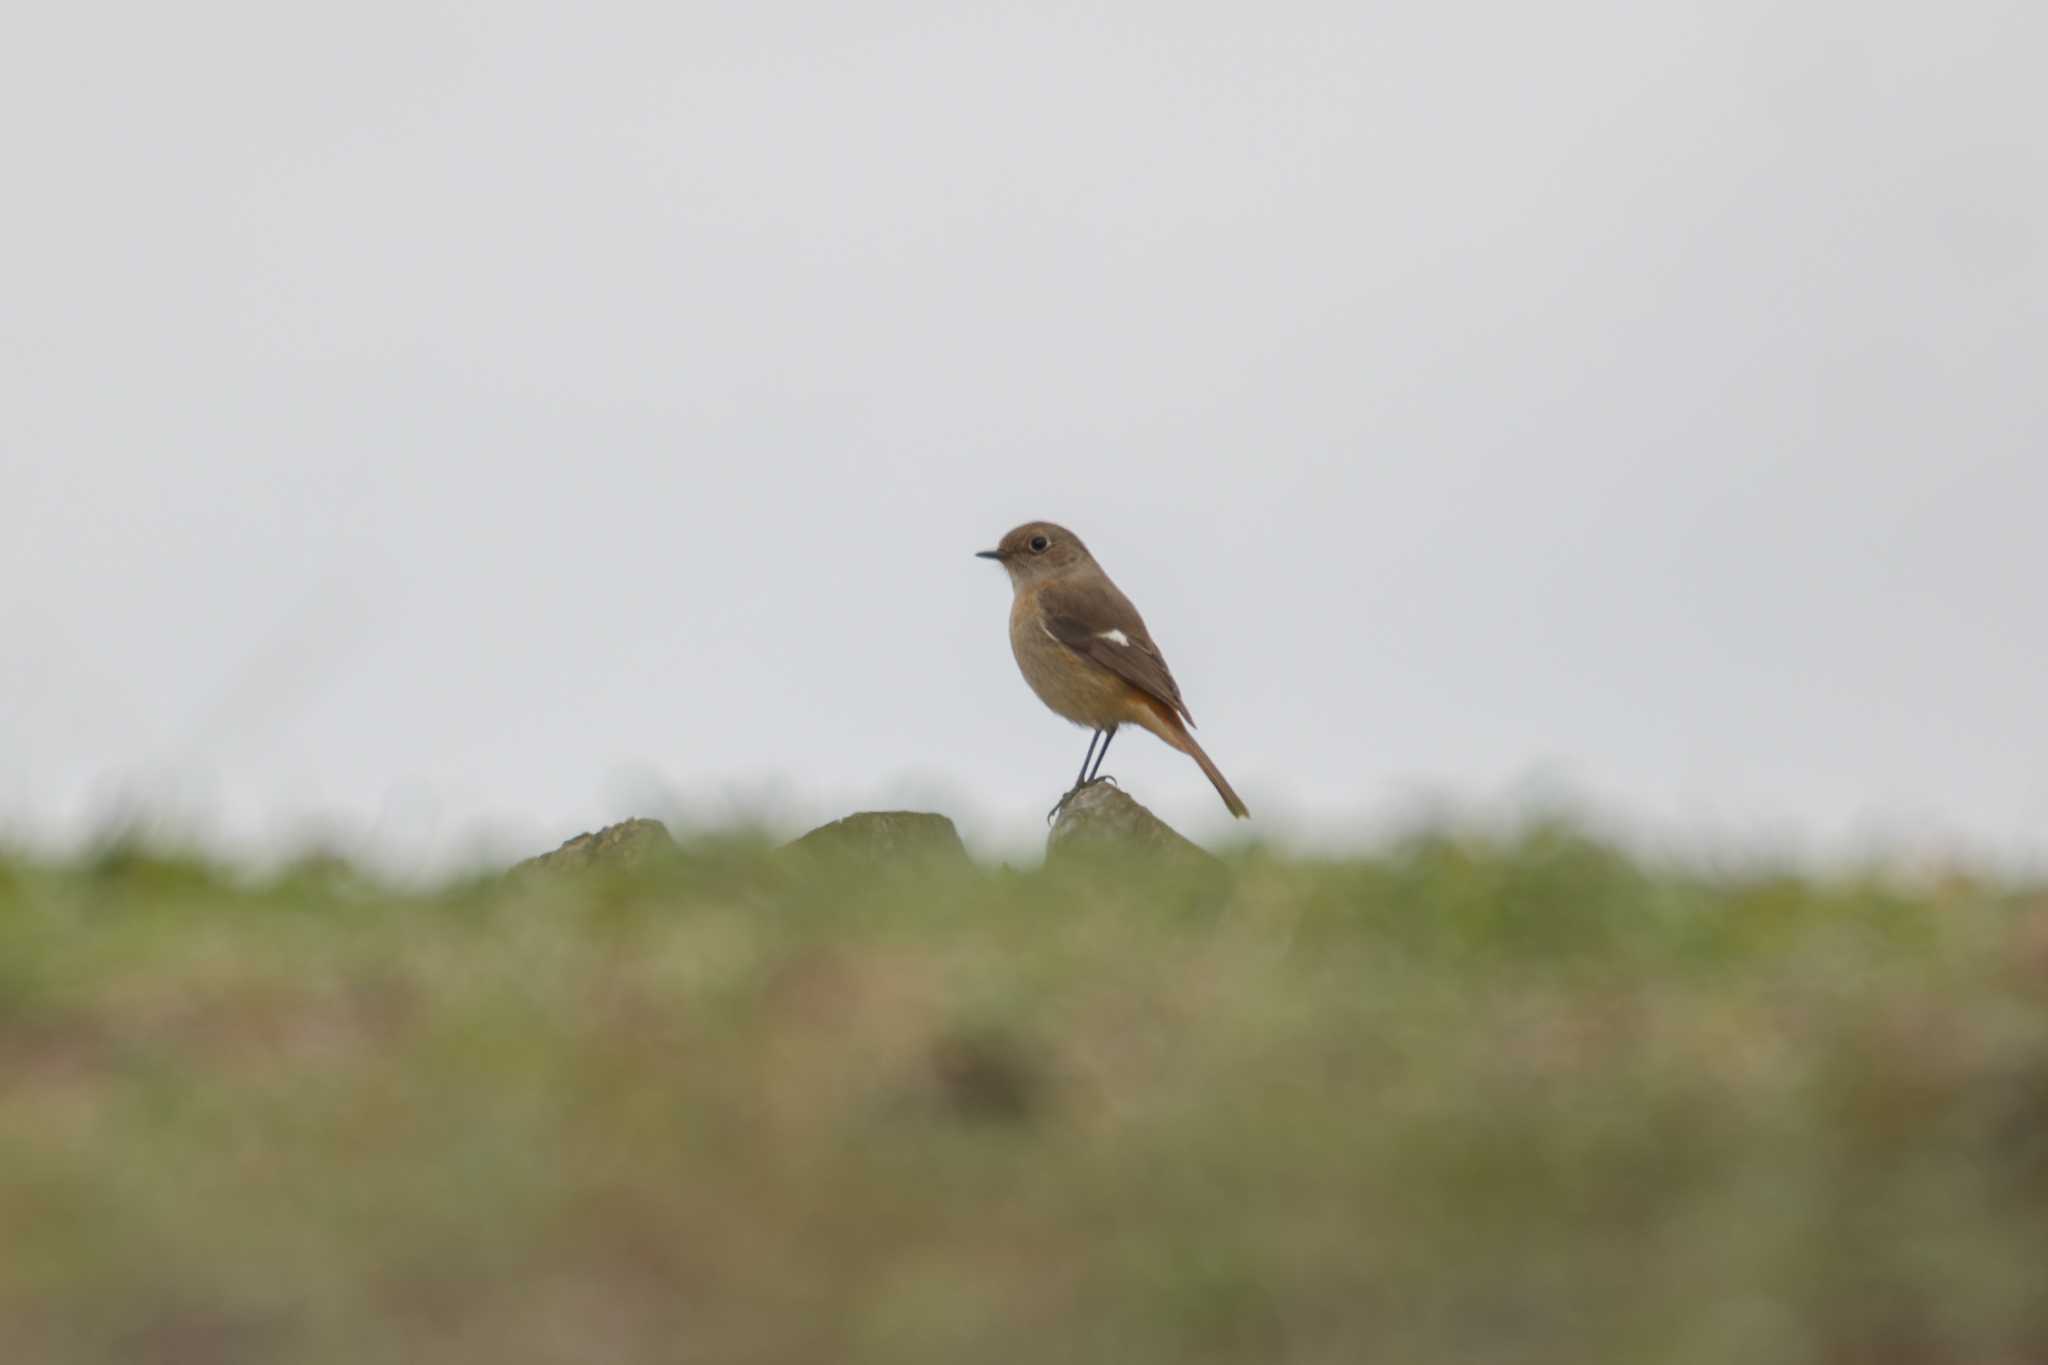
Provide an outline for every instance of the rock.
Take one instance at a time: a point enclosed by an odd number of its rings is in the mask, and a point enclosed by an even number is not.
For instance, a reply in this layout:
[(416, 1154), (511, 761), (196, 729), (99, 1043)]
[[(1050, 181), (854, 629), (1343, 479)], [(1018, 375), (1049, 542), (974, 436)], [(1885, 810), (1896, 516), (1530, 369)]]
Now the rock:
[(578, 871), (600, 866), (611, 868), (632, 866), (673, 853), (677, 847), (665, 826), (654, 819), (634, 818), (606, 827), (594, 833), (584, 833), (566, 841), (557, 850), (525, 860), (514, 866), (512, 873)]
[(1048, 864), (1078, 854), (1096, 859), (1104, 854), (1132, 853), (1169, 860), (1190, 860), (1220, 868), (1220, 861), (1170, 827), (1124, 791), (1104, 780), (1077, 791), (1058, 815), (1046, 841)]
[(860, 812), (816, 828), (785, 846), (786, 852), (816, 857), (847, 858), (879, 865), (902, 865), (925, 869), (942, 867), (966, 869), (972, 866), (954, 825), (947, 817), (930, 813), (907, 811)]

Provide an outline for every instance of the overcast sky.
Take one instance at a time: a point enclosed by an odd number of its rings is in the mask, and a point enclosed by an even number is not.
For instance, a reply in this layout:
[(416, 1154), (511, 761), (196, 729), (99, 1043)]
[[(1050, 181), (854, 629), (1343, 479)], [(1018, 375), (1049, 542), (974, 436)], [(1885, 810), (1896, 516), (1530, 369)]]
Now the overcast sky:
[[(1430, 801), (1484, 809), (1555, 789), (1666, 833), (1835, 847), (1892, 835), (2037, 858), (2048, 852), (2048, 632), (2042, 540), (2048, 496), (2048, 8), (2029, 2), (1313, 5), (200, 4), (28, 7), (0, 50), (0, 632), (0, 841), (61, 847), (142, 803), (236, 850), (331, 838), (403, 865), (540, 847), (628, 814), (768, 812), (785, 824), (905, 802), (949, 811), (984, 853), (1031, 847), (1087, 740), (1032, 699), (1008, 655), (1004, 575), (970, 555), (1027, 518), (1071, 525), (1147, 616), (1219, 761), (1269, 834), (1337, 839)], [(1163, 815), (1207, 839), (1230, 823), (1195, 766), (1146, 735), (1123, 737), (1107, 768)]]

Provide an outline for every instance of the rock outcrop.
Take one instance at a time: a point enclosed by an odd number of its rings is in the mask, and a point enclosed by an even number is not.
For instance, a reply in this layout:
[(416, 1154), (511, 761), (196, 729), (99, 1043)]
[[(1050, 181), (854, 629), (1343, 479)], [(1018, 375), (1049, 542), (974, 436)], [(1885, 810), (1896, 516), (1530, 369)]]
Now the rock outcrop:
[(1219, 860), (1178, 833), (1123, 790), (1104, 780), (1076, 791), (1058, 813), (1047, 840), (1047, 864), (1078, 856), (1093, 858), (1130, 854), (1221, 867)]
[[(939, 814), (910, 811), (868, 811), (853, 814), (816, 828), (783, 846), (780, 853), (799, 862), (836, 861), (920, 871), (972, 869), (973, 865), (951, 820)], [(1060, 810), (1046, 841), (1048, 865), (1072, 858), (1139, 857), (1221, 869), (1222, 864), (1110, 782), (1102, 781), (1077, 791)], [(630, 867), (673, 855), (678, 847), (661, 821), (637, 817), (571, 838), (553, 851), (524, 860), (510, 869), (513, 874), (569, 872)]]
[(605, 827), (594, 833), (587, 832), (567, 840), (554, 851), (524, 860), (511, 869), (512, 873), (579, 871), (599, 867), (613, 868), (631, 866), (674, 853), (676, 846), (666, 827), (657, 820), (636, 818)]
[(785, 852), (803, 857), (849, 859), (876, 865), (897, 865), (929, 870), (935, 868), (966, 869), (972, 866), (952, 820), (938, 814), (908, 811), (860, 812), (814, 829), (783, 847)]

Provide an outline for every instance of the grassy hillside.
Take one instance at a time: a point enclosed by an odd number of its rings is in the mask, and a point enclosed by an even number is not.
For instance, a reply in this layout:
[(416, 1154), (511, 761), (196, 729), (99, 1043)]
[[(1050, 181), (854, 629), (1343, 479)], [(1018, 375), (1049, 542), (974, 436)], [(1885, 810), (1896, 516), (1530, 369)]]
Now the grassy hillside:
[(889, 1362), (2025, 1362), (2048, 1357), (2048, 896), (1957, 879), (1923, 888), (1646, 868), (1565, 828), (1538, 828), (1504, 843), (1429, 837), (1349, 862), (1237, 858), (1222, 882), (1194, 870), (888, 875), (792, 863), (729, 840), (616, 875), (481, 882), (426, 895), (389, 893), (327, 865), (256, 885), (203, 865), (127, 851), (71, 868), (0, 862), (0, 1357), (8, 1361)]

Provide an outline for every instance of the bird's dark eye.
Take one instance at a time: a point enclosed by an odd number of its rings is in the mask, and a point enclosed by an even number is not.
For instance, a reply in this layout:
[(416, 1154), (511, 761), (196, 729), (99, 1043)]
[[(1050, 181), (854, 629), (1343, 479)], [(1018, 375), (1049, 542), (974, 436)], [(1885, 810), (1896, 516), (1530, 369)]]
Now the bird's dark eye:
[(1049, 539), (1043, 535), (1036, 535), (1029, 541), (1029, 548), (1034, 553), (1043, 553), (1049, 546)]

